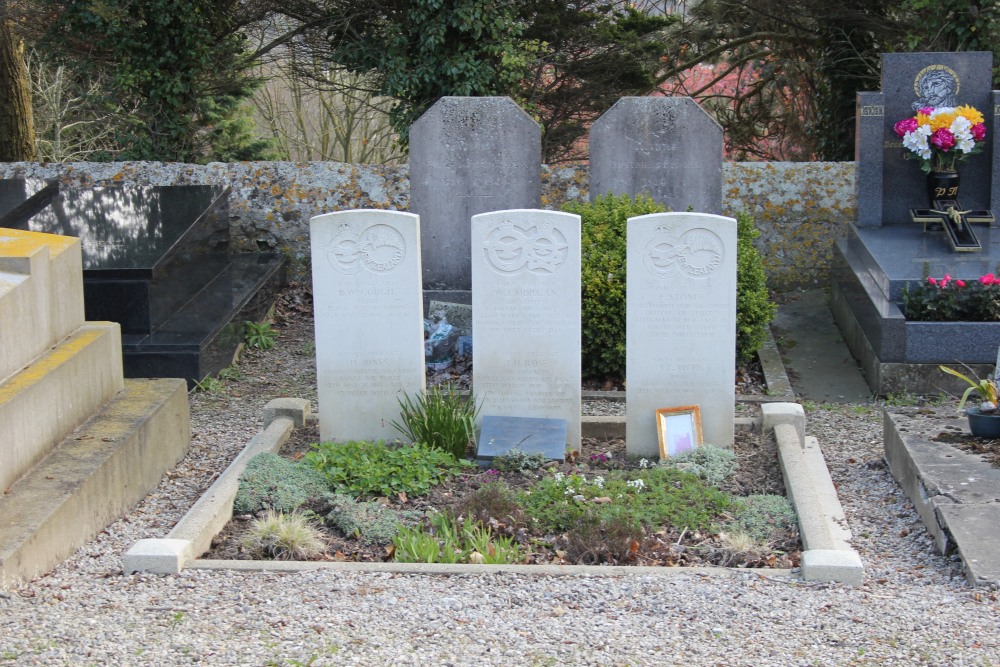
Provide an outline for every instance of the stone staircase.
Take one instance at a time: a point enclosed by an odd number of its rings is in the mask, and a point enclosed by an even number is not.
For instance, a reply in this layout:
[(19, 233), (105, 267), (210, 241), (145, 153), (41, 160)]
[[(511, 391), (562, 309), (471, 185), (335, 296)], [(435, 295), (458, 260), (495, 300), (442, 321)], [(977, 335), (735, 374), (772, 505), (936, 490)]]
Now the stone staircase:
[(119, 323), (85, 321), (81, 243), (77, 238), (0, 228), (0, 501), (0, 589), (45, 573), (139, 501), (186, 452), (190, 441), (186, 384), (180, 379), (124, 380), (121, 336)]

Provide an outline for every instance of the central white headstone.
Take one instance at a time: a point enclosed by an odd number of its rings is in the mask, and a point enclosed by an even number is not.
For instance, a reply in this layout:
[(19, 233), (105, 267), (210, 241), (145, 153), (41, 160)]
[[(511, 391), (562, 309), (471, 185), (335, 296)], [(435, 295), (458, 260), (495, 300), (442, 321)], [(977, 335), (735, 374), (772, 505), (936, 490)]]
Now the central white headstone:
[(355, 210), (320, 215), (311, 220), (311, 243), (320, 433), (323, 441), (374, 440), (402, 437), (389, 423), (399, 416), (398, 397), (417, 395), (425, 390), (425, 370), (419, 234), (419, 217), (415, 214), (377, 210)]
[(660, 213), (630, 218), (627, 224), (626, 339), (627, 422), (626, 441), (628, 455), (659, 457), (659, 448), (655, 412), (658, 408), (700, 405), (704, 443), (732, 449), (734, 432), (737, 234), (737, 223), (733, 218), (699, 213)]
[(472, 218), (473, 367), (475, 396), (483, 404), (479, 415), (567, 419), (567, 444), (577, 450), (580, 445), (581, 359), (581, 236), (580, 217), (572, 214), (539, 210), (509, 210), (477, 215)]

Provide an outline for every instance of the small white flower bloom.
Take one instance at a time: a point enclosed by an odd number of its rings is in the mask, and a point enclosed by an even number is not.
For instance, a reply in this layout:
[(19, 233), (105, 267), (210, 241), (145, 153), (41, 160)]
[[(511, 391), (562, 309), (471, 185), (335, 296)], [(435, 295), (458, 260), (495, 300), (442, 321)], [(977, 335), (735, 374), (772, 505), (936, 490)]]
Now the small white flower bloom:
[(564, 477), (563, 473), (557, 471), (554, 475), (554, 481), (558, 482), (562, 482)]
[(594, 480), (593, 484), (599, 488), (603, 488), (605, 480), (602, 476), (597, 476)]
[(639, 467), (644, 469), (648, 467), (649, 463), (648, 459), (642, 458), (639, 462)]

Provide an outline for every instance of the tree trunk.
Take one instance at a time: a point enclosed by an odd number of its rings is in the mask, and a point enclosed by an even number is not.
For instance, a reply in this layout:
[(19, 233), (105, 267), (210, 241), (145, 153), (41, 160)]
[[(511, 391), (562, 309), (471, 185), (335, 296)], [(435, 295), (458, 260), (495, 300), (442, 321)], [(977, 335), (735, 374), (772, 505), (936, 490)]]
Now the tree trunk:
[(23, 55), (24, 48), (23, 41), (14, 34), (12, 23), (2, 10), (6, 3), (0, 3), (0, 162), (31, 161), (35, 159), (33, 122), (31, 106), (31, 93), (27, 70)]

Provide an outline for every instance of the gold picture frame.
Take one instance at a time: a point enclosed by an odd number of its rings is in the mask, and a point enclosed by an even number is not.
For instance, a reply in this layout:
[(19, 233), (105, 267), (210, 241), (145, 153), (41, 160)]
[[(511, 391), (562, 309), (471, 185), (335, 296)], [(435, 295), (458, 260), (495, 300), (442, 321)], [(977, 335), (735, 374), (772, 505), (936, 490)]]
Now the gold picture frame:
[(696, 448), (702, 446), (703, 442), (700, 409), (699, 404), (675, 407), (663, 408), (655, 410), (660, 453), (660, 458), (665, 459)]

